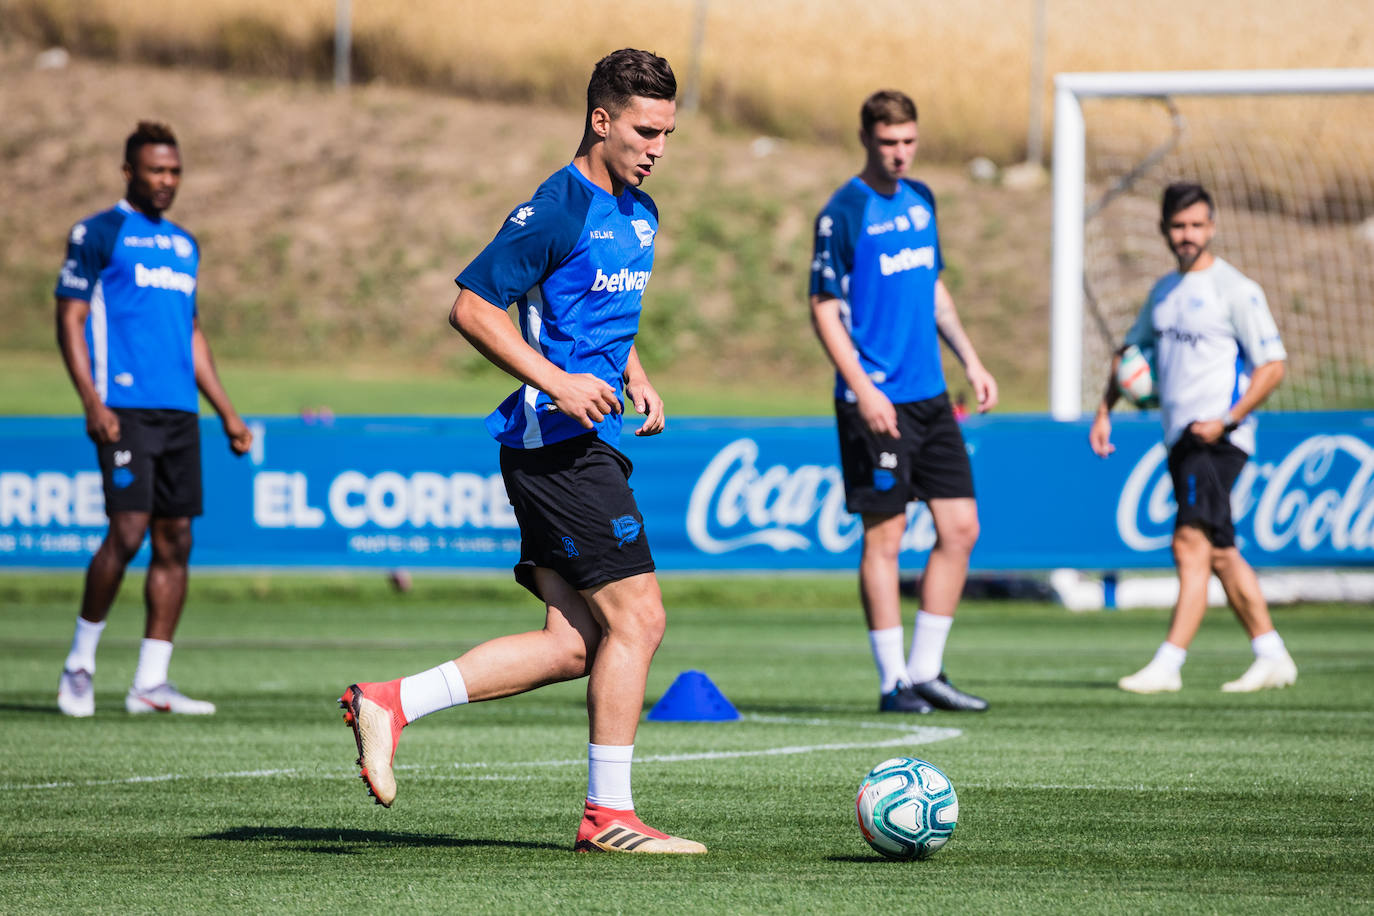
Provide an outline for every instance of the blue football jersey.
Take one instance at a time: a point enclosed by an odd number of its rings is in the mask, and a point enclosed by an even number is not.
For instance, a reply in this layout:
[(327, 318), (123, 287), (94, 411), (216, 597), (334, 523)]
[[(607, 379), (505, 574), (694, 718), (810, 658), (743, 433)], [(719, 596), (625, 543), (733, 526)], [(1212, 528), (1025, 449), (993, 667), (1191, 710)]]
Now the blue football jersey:
[[(937, 229), (933, 194), (923, 182), (900, 180), (897, 190), (891, 197), (879, 194), (856, 176), (834, 194), (816, 220), (810, 294), (839, 299), (842, 317), (863, 368), (876, 385), (894, 403), (914, 402), (939, 395), (946, 390), (935, 320), (935, 286), (943, 263)], [(837, 372), (835, 398), (853, 401), (854, 396)]]
[(195, 316), (199, 250), (193, 236), (167, 219), (152, 220), (123, 201), (76, 224), (69, 233), (66, 260), (59, 275), (54, 295), (91, 303), (85, 330), (93, 381), (102, 401), (110, 407), (178, 409), (197, 413), (199, 405), (191, 340)]
[[(658, 213), (650, 197), (631, 187), (617, 197), (594, 185), (571, 163), (545, 181), (530, 200), (512, 211), (492, 242), (455, 278), (458, 284), (500, 308), (516, 307), (524, 340), (567, 373), (592, 373), (621, 394), (624, 374), (639, 321), (643, 293), (652, 269)], [(486, 427), (500, 443), (517, 448), (536, 448), (588, 432), (579, 422), (559, 412), (546, 393), (524, 384), (487, 417)], [(599, 437), (614, 447), (619, 441), (623, 417), (613, 413), (595, 426)]]

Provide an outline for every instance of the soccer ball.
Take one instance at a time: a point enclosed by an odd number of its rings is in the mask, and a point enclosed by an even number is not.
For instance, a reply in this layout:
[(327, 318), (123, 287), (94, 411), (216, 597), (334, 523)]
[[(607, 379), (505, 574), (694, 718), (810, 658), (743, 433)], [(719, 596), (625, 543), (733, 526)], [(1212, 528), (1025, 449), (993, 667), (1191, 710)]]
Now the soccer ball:
[(924, 859), (932, 855), (945, 845), (954, 831), (958, 815), (958, 802), (954, 786), (942, 771), (929, 762), (909, 757), (899, 757), (884, 761), (873, 768), (860, 785), (856, 804), (859, 829), (871, 847), (885, 856), (896, 859)]
[(1138, 407), (1148, 407), (1157, 403), (1155, 388), (1156, 377), (1154, 367), (1145, 354), (1135, 345), (1129, 345), (1123, 350), (1116, 374), (1117, 386), (1127, 401)]

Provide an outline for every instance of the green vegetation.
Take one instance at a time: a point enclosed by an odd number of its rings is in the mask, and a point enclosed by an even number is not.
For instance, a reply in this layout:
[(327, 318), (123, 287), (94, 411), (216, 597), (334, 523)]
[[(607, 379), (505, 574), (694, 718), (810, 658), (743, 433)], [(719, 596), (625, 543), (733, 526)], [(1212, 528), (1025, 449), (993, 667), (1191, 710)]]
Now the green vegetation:
[[(686, 859), (582, 856), (569, 851), (585, 782), (584, 686), (578, 682), (432, 716), (407, 728), (397, 755), (400, 795), (390, 811), (372, 805), (356, 775), (354, 745), (334, 700), (349, 683), (426, 669), (482, 639), (542, 621), (539, 606), (505, 577), (422, 577), (403, 595), (376, 576), (195, 575), (172, 672), (188, 692), (217, 701), (213, 719), (128, 718), (121, 706), (140, 638), (139, 576), (127, 581), (100, 649), (96, 717), (78, 722), (57, 715), (53, 696), (81, 581), (74, 574), (0, 578), (0, 721), (13, 747), (0, 786), (7, 812), (0, 834), (0, 893), (23, 912), (606, 912), (1240, 913), (1354, 913), (1374, 908), (1374, 728), (1367, 707), (1374, 679), (1367, 609), (1337, 606), (1281, 608), (1275, 614), (1302, 672), (1296, 688), (1256, 695), (1223, 695), (1216, 687), (1243, 668), (1250, 656), (1233, 621), (1214, 613), (1193, 645), (1181, 694), (1144, 698), (1117, 692), (1112, 682), (1146, 658), (1165, 627), (1164, 611), (1076, 615), (1046, 605), (970, 603), (962, 611), (947, 654), (952, 677), (994, 703), (987, 715), (902, 719), (875, 714), (875, 683), (850, 577), (665, 578), (670, 627), (650, 678), (651, 701), (684, 669), (704, 670), (745, 715), (735, 723), (643, 723), (637, 740), (636, 805), (647, 821), (708, 843), (710, 854)], [(854, 823), (853, 792), (870, 766), (901, 752), (931, 759), (950, 775), (960, 795), (960, 822), (951, 844), (926, 863), (889, 863), (867, 849)]]

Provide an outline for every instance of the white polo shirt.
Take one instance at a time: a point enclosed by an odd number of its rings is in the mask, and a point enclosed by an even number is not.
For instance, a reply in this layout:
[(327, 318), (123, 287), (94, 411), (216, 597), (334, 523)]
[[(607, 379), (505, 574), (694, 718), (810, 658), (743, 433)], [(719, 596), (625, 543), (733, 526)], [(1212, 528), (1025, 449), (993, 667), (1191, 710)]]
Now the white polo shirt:
[[(1165, 444), (1172, 447), (1191, 422), (1221, 418), (1246, 392), (1254, 368), (1287, 358), (1286, 352), (1261, 287), (1219, 256), (1207, 269), (1184, 273), (1170, 272), (1153, 285), (1145, 304), (1124, 342), (1141, 347), (1155, 366)], [(1228, 436), (1231, 442), (1248, 454), (1254, 454), (1256, 421), (1253, 414)]]

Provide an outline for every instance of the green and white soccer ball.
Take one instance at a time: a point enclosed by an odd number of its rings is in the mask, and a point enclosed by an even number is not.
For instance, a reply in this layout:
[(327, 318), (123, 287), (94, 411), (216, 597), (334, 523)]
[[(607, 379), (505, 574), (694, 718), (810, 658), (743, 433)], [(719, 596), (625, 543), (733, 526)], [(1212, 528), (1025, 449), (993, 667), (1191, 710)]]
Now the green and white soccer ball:
[(958, 815), (958, 801), (954, 787), (946, 775), (931, 763), (911, 757), (899, 757), (884, 761), (873, 768), (860, 785), (856, 803), (859, 827), (866, 841), (879, 853), (894, 859), (924, 859), (932, 855), (945, 845), (954, 832)]
[(1123, 350), (1116, 374), (1117, 386), (1126, 400), (1138, 407), (1146, 407), (1155, 406), (1158, 402), (1156, 390), (1156, 372), (1148, 355), (1135, 345), (1130, 345)]

